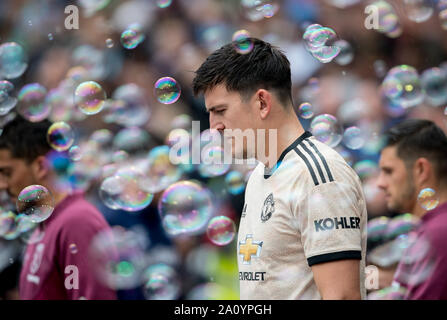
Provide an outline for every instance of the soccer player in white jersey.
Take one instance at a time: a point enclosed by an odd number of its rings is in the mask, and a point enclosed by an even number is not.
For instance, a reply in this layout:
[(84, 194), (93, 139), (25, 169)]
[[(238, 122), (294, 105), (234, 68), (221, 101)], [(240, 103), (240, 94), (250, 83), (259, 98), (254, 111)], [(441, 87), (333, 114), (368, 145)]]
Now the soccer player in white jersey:
[(253, 49), (249, 53), (241, 54), (238, 46), (250, 43), (230, 43), (212, 53), (196, 72), (193, 84), (194, 95), (203, 93), (211, 127), (224, 133), (229, 129), (243, 131), (249, 130), (271, 132), (275, 130), (277, 140), (263, 139), (268, 155), (276, 155), (273, 160), (269, 157), (258, 157), (259, 143), (263, 135), (254, 134), (251, 142), (248, 134), (243, 144), (232, 144), (234, 156), (250, 157), (248, 147), (253, 143), (256, 147), (255, 155), (260, 162), (252, 173), (246, 187), (244, 208), (240, 219), (237, 248), (241, 299), (365, 299), (364, 275), (366, 244), (366, 207), (360, 181), (357, 175), (338, 153), (303, 129), (294, 111), (291, 90), (291, 74), (289, 61), (279, 49), (259, 39), (249, 38)]

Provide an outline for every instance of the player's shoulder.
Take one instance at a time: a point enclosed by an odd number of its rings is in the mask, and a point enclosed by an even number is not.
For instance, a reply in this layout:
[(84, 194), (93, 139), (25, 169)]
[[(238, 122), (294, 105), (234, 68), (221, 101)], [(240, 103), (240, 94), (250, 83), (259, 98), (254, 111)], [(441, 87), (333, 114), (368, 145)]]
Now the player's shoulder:
[(63, 212), (60, 215), (59, 223), (63, 229), (68, 228), (74, 229), (75, 228), (94, 228), (101, 227), (107, 224), (104, 217), (100, 211), (91, 203), (82, 196), (77, 197), (77, 198), (64, 208)]
[(298, 144), (294, 150), (295, 155), (295, 159), (301, 163), (301, 167), (310, 179), (312, 185), (316, 186), (331, 182), (351, 183), (358, 182), (358, 176), (354, 170), (349, 165), (339, 153), (328, 145), (320, 141), (313, 136), (311, 136), (304, 139)]

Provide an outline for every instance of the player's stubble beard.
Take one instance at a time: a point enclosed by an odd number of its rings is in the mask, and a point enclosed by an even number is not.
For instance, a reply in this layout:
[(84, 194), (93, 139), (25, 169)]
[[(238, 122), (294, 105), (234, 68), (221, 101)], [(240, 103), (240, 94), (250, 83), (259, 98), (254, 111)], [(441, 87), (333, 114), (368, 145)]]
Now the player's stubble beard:
[(411, 174), (407, 170), (407, 178), (406, 176), (407, 183), (404, 184), (405, 188), (397, 195), (395, 200), (388, 205), (389, 209), (393, 210), (400, 213), (406, 213), (410, 212), (414, 208), (415, 196), (415, 187), (413, 178)]

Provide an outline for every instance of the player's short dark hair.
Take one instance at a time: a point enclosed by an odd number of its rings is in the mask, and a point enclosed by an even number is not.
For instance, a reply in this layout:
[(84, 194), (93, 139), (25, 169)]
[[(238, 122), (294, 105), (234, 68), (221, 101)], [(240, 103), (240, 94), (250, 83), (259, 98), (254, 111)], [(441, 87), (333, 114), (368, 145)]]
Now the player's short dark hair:
[(18, 115), (15, 118), (4, 126), (0, 136), (0, 149), (6, 149), (10, 151), (12, 157), (16, 158), (23, 159), (29, 163), (36, 159), (38, 156), (45, 155), (52, 149), (47, 141), (47, 132), (52, 123), (48, 120), (44, 120), (39, 122), (31, 122)]
[(447, 139), (446, 135), (441, 128), (431, 121), (419, 119), (407, 119), (392, 127), (385, 133), (385, 147), (392, 146), (397, 146), (397, 154), (406, 164), (407, 168), (411, 167), (417, 158), (424, 157), (434, 164), (435, 173), (439, 180), (447, 184)]
[(258, 89), (274, 90), (283, 105), (286, 106), (293, 102), (291, 90), (291, 76), (290, 63), (286, 56), (276, 47), (264, 41), (254, 38), (250, 38), (246, 41), (252, 41), (253, 45), (253, 49), (248, 53), (244, 54), (238, 53), (235, 48), (238, 43), (234, 41), (213, 52), (199, 68), (193, 81), (193, 90), (196, 97), (199, 93), (203, 93), (219, 84), (225, 84), (227, 91), (235, 91), (240, 93), (243, 99), (246, 99)]

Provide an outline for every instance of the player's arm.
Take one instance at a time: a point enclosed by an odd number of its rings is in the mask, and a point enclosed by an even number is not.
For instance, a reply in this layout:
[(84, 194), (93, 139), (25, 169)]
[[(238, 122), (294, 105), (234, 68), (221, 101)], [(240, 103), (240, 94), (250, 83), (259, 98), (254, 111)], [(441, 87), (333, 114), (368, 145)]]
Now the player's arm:
[(297, 218), (301, 241), (308, 264), (313, 273), (315, 283), (323, 299), (362, 299), (361, 283), (362, 235), (363, 218), (360, 202), (353, 186), (346, 183), (332, 182), (321, 184), (312, 187), (304, 198), (296, 199), (294, 213)]
[(360, 260), (340, 260), (338, 261), (332, 261), (313, 265), (311, 268), (314, 275), (314, 279), (323, 300), (356, 300), (361, 299), (360, 286), (360, 276), (359, 272), (360, 268)]

